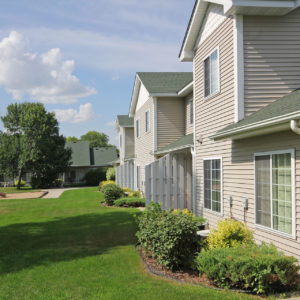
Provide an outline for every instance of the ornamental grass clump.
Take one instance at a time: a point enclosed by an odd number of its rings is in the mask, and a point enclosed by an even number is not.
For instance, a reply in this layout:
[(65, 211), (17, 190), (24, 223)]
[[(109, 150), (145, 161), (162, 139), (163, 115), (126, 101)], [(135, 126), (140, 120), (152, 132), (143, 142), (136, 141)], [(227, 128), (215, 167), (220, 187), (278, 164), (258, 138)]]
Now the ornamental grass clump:
[(252, 231), (250, 230), (244, 225), (240, 222), (232, 219), (226, 219), (218, 223), (217, 229), (213, 230), (209, 235), (207, 241), (209, 249), (218, 248), (226, 248), (235, 247), (240, 245), (247, 244), (251, 245), (254, 243), (254, 239)]
[(160, 205), (152, 203), (148, 206), (143, 214), (138, 218), (138, 225), (139, 229), (137, 235), (140, 244), (143, 249), (150, 253), (157, 263), (164, 266), (169, 269), (174, 270), (190, 268), (194, 262), (195, 254), (198, 250), (197, 233), (197, 223), (190, 214), (179, 213), (175, 213), (172, 211), (162, 211)]
[(196, 263), (200, 275), (205, 274), (207, 278), (213, 281), (217, 287), (240, 289), (248, 290), (257, 294), (265, 294), (289, 291), (297, 287), (297, 282), (299, 279), (299, 266), (296, 265), (297, 260), (293, 257), (288, 257), (276, 249), (275, 245), (269, 245), (263, 244), (259, 246), (253, 244), (246, 246), (240, 246), (233, 248), (217, 248), (204, 250), (197, 256)]

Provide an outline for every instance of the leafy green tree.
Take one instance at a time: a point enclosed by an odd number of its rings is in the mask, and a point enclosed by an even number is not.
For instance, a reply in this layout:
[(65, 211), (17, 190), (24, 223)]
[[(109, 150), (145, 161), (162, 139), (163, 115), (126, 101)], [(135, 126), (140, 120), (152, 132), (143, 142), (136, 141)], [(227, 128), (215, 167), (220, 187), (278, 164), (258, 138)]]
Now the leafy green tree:
[(77, 137), (73, 136), (70, 136), (66, 138), (66, 142), (75, 142), (80, 141)]
[(23, 103), (19, 104), (12, 104), (8, 106), (6, 115), (1, 118), (5, 131), (0, 133), (0, 171), (9, 176), (18, 176), (18, 189), (20, 189), (22, 175), (26, 172), (32, 172), (32, 181), (35, 187), (43, 187), (50, 186), (55, 179), (70, 166), (71, 154), (71, 149), (65, 149), (65, 138), (59, 134), (59, 130), (58, 123), (53, 113), (47, 112), (42, 104), (38, 103)]
[(83, 135), (81, 136), (81, 140), (84, 141), (89, 141), (90, 146), (91, 148), (98, 147), (114, 147), (113, 145), (109, 144), (108, 145), (109, 137), (104, 133), (103, 133), (95, 131), (90, 131)]

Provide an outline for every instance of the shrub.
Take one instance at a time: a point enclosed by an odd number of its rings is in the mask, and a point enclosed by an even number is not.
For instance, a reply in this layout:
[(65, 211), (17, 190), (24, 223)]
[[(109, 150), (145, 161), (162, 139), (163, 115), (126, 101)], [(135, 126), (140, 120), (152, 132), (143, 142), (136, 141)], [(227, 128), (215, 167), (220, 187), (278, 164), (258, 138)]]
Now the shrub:
[(214, 281), (216, 285), (220, 287), (246, 289), (254, 292), (258, 294), (267, 293), (284, 292), (296, 287), (298, 277), (297, 273), (300, 267), (295, 264), (298, 261), (293, 257), (288, 257), (279, 252), (274, 245), (269, 245), (263, 244), (259, 246), (254, 245), (248, 246), (240, 246), (233, 248), (220, 248), (204, 250), (199, 254), (196, 260), (197, 269), (201, 274), (205, 274), (209, 279)]
[(115, 180), (115, 168), (108, 168), (106, 172), (106, 180), (109, 181)]
[(96, 186), (100, 183), (99, 182), (106, 179), (106, 169), (108, 168), (102, 167), (101, 168), (93, 169), (89, 170), (85, 175), (83, 179), (85, 182), (87, 186)]
[(141, 198), (141, 194), (140, 191), (132, 191), (131, 193), (130, 191), (129, 197)]
[(107, 205), (113, 205), (115, 200), (119, 199), (122, 195), (123, 197), (123, 192), (121, 188), (118, 185), (114, 184), (108, 184), (103, 187), (102, 191), (104, 195), (104, 200)]
[(196, 221), (198, 225), (198, 226), (203, 224), (205, 221), (206, 220), (202, 217), (199, 217), (197, 216), (187, 209), (179, 210), (181, 209), (176, 209), (171, 212), (175, 214), (180, 214), (180, 213), (188, 215), (192, 217), (192, 219)]
[(127, 187), (123, 187), (122, 189), (124, 193), (128, 193), (128, 194), (132, 193), (132, 190), (131, 189)]
[(63, 183), (63, 179), (59, 178), (57, 178), (57, 179), (53, 181), (52, 186), (55, 187), (62, 187)]
[(212, 249), (213, 248), (226, 248), (235, 247), (239, 245), (246, 244), (250, 244), (254, 243), (253, 234), (247, 227), (240, 222), (232, 219), (226, 219), (218, 223), (218, 227), (209, 234), (207, 242), (208, 242), (208, 248)]
[[(20, 186), (23, 187), (26, 185), (26, 182), (22, 180), (21, 181)], [(14, 184), (17, 188), (19, 181), (20, 180), (16, 180), (14, 183)]]
[(117, 206), (124, 207), (122, 206), (137, 207), (144, 207), (145, 205), (145, 199), (143, 198), (139, 198), (123, 197), (125, 198), (121, 198), (115, 201), (114, 200), (114, 205)]
[(115, 184), (115, 181), (101, 181), (99, 187), (99, 189), (101, 192), (104, 187), (105, 186), (109, 184)]
[(197, 223), (190, 215), (181, 213), (172, 213), (172, 211), (162, 212), (160, 206), (152, 203), (139, 218), (138, 223), (139, 231), (137, 232), (137, 236), (142, 248), (151, 253), (158, 263), (170, 269), (179, 269), (189, 267), (191, 266), (194, 260), (194, 256), (198, 247), (196, 231), (197, 233)]

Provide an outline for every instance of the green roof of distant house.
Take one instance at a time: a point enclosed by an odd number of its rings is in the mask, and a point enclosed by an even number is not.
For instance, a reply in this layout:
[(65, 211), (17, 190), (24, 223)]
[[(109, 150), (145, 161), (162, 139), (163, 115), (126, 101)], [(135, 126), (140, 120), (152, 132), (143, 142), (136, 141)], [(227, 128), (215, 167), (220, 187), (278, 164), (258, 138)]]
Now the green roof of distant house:
[(90, 155), (90, 151), (89, 142), (87, 141), (79, 141), (75, 142), (67, 142), (66, 144), (66, 148), (71, 148), (72, 150), (72, 162), (71, 166), (90, 166), (91, 164)]
[(300, 116), (300, 90), (295, 90), (289, 94), (279, 99), (263, 108), (240, 121), (236, 123), (231, 124), (220, 130), (215, 133), (211, 138), (216, 139), (220, 139), (229, 137), (241, 132), (249, 131), (268, 126), (275, 125), (286, 122)]
[(194, 134), (192, 133), (193, 134), (186, 135), (182, 137), (170, 144), (160, 149), (155, 152), (157, 154), (161, 154), (183, 149), (192, 147), (194, 144)]
[(193, 81), (193, 72), (138, 72), (137, 74), (140, 79), (150, 94), (157, 93), (177, 93)]
[(97, 166), (108, 166), (112, 164), (112, 162), (118, 159), (118, 155), (117, 150), (115, 147), (102, 147), (100, 148), (94, 148), (92, 149), (94, 153), (94, 165)]
[(66, 148), (72, 148), (72, 160), (71, 167), (90, 167), (94, 166), (97, 167), (104, 166), (108, 166), (112, 165), (112, 162), (118, 159), (117, 149), (114, 147), (109, 147), (89, 148), (89, 141), (79, 141), (75, 142), (66, 142)]
[(117, 121), (120, 127), (133, 127), (134, 125), (134, 118), (130, 117), (127, 115), (118, 115), (117, 117)]

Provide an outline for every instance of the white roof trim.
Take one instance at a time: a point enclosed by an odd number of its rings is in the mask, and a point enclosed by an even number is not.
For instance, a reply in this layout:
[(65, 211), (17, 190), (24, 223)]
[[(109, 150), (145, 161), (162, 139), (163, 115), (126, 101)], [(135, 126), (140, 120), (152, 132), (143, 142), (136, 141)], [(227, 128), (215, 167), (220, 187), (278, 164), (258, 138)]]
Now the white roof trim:
[(208, 4), (213, 3), (223, 5), (225, 14), (231, 14), (231, 10), (232, 12), (234, 7), (236, 9), (244, 7), (258, 7), (262, 9), (277, 8), (281, 8), (286, 9), (283, 14), (285, 14), (296, 8), (300, 6), (300, 0), (240, 0), (197, 0), (196, 5), (190, 20), (189, 26), (187, 29), (185, 37), (179, 57), (181, 61), (192, 61), (194, 57), (194, 51), (197, 38), (205, 17)]
[(155, 154), (156, 155), (164, 154), (178, 151), (190, 148), (192, 148), (195, 146), (192, 144), (188, 144), (186, 145), (174, 148), (168, 149), (169, 150), (156, 151)]
[(141, 83), (141, 81), (138, 75), (136, 73), (136, 76), (134, 86), (131, 102), (130, 107), (129, 113), (129, 117), (134, 117), (135, 113), (135, 111), (137, 104), (139, 94)]
[(193, 81), (190, 83), (181, 90), (178, 92), (178, 96), (185, 96), (191, 93), (192, 92), (193, 92), (194, 83)]
[(291, 113), (278, 117), (276, 117), (261, 121), (248, 125), (241, 126), (241, 127), (225, 131), (221, 133), (211, 136), (212, 139), (217, 140), (218, 140), (237, 135), (250, 131), (258, 130), (263, 128), (269, 126), (277, 125), (291, 120), (294, 119), (299, 119), (300, 117), (300, 111), (296, 111), (296, 112)]

